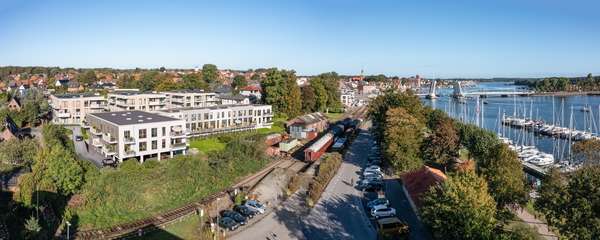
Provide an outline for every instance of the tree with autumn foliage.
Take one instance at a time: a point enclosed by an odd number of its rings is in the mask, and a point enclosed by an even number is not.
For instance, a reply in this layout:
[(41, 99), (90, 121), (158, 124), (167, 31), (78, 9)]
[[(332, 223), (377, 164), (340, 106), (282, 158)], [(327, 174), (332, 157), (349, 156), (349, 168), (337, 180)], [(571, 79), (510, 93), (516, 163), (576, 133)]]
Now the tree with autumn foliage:
[(296, 76), (294, 71), (280, 70), (273, 68), (266, 73), (265, 79), (261, 82), (261, 86), (264, 92), (262, 96), (265, 103), (273, 106), (274, 111), (285, 114), (291, 118), (295, 117), (301, 114), (302, 110), (302, 99), (300, 87), (296, 83)]
[[(429, 162), (440, 164), (446, 166), (452, 162), (458, 156), (459, 144), (460, 143), (457, 131), (454, 126), (454, 121), (450, 118), (444, 115), (440, 115), (440, 117), (435, 119), (435, 121), (428, 121), (429, 128), (431, 129), (431, 132), (425, 140), (423, 147), (423, 157)], [(435, 110), (430, 116), (438, 116), (439, 110)]]
[(590, 140), (585, 140), (576, 142), (573, 146), (573, 155), (575, 160), (583, 163), (586, 165), (600, 165), (600, 140), (592, 139)]
[(423, 131), (425, 127), (423, 123), (413, 116), (404, 108), (393, 108), (388, 110), (386, 116), (383, 146), (384, 156), (393, 168), (395, 172), (402, 173), (420, 168), (423, 164), (423, 160), (421, 159), (419, 150), (423, 141)]

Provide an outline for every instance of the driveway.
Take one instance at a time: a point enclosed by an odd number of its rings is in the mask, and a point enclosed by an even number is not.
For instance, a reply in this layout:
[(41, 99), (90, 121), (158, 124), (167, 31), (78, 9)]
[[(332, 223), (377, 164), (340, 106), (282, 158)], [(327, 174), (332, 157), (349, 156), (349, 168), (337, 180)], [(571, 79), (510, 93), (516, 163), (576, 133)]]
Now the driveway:
[(102, 161), (104, 158), (104, 156), (94, 150), (92, 146), (85, 146), (87, 145), (86, 141), (77, 141), (75, 140), (75, 136), (82, 136), (81, 129), (81, 127), (77, 126), (67, 126), (65, 127), (73, 131), (72, 139), (74, 143), (76, 154), (81, 158), (87, 160), (91, 162), (98, 167), (102, 167), (103, 166)]

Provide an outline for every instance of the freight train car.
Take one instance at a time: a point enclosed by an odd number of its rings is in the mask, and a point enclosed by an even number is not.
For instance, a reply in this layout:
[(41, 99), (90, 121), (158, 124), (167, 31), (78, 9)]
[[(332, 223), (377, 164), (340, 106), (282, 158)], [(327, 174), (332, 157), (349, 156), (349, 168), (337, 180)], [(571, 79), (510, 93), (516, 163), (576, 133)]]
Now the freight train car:
[(332, 144), (334, 139), (334, 135), (331, 133), (327, 133), (311, 145), (311, 146), (304, 150), (305, 156), (305, 161), (315, 161), (321, 157), (327, 150)]

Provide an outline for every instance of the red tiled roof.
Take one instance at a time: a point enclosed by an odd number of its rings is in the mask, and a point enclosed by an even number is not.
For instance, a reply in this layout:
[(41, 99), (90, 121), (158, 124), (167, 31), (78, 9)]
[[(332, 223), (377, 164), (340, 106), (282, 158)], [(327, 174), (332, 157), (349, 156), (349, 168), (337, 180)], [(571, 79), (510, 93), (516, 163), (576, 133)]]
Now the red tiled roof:
[(437, 184), (441, 184), (447, 177), (443, 172), (437, 169), (432, 168), (425, 166), (420, 169), (405, 174), (401, 177), (404, 185), (410, 196), (414, 204), (419, 207), (421, 203), (421, 198), (422, 194), (428, 191), (430, 187)]
[(259, 86), (253, 85), (249, 85), (244, 87), (241, 89), (244, 91), (261, 91), (261, 88)]

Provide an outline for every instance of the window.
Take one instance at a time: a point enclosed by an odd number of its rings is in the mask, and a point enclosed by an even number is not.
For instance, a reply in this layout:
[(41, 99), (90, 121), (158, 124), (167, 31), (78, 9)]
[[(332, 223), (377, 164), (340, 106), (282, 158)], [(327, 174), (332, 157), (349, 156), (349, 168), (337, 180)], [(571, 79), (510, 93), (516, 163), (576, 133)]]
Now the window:
[(157, 128), (152, 128), (151, 131), (151, 137), (157, 137), (158, 136), (157, 132)]
[(164, 139), (162, 139), (162, 148), (166, 148), (166, 140)]
[(146, 129), (139, 129), (139, 138), (142, 139), (147, 137), (147, 133)]
[(157, 141), (158, 140), (153, 140), (152, 143), (152, 150), (156, 150), (158, 148)]
[(146, 142), (140, 142), (139, 145), (139, 151), (146, 151), (147, 149)]
[(166, 128), (164, 127), (162, 127), (162, 136), (166, 136)]
[(124, 132), (124, 138), (126, 139), (130, 138), (130, 132), (131, 131), (127, 130), (125, 131)]

